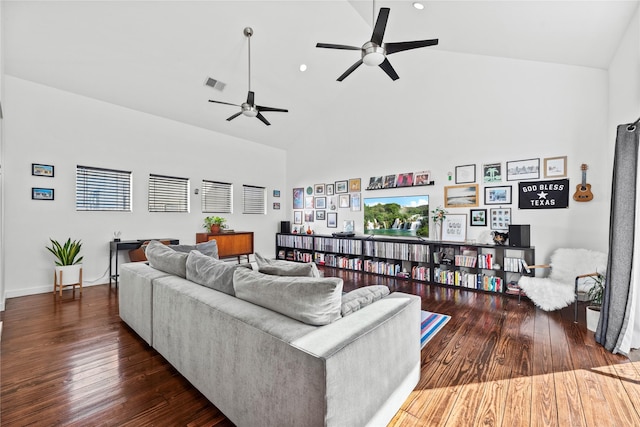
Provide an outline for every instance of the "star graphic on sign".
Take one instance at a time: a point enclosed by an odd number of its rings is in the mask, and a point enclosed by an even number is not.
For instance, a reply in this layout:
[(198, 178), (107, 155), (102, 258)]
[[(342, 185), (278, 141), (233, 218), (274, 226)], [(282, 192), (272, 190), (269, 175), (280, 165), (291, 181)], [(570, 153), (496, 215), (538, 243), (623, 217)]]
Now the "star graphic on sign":
[(543, 191), (539, 192), (541, 193), (537, 193), (537, 194), (540, 200), (541, 199), (545, 199), (546, 201), (547, 197), (548, 193), (547, 193)]

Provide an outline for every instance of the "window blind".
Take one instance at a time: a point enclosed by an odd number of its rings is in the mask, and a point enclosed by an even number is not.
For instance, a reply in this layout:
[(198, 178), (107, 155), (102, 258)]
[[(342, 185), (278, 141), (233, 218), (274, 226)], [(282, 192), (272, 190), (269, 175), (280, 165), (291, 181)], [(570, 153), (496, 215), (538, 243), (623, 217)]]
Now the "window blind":
[(76, 211), (132, 211), (131, 202), (132, 172), (92, 167), (77, 165), (76, 172)]
[(149, 177), (148, 200), (148, 208), (149, 212), (189, 212), (189, 178), (172, 177), (160, 175), (150, 174)]
[(243, 204), (244, 208), (243, 213), (246, 214), (266, 214), (266, 192), (264, 187), (260, 187), (247, 185), (243, 185)]
[(230, 183), (202, 180), (202, 212), (223, 213), (232, 213), (232, 184)]

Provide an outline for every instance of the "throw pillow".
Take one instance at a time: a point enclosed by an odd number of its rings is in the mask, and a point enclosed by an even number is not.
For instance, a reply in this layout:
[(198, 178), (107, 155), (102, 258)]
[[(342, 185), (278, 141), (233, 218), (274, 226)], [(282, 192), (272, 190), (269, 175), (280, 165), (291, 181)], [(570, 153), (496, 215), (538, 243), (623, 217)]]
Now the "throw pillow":
[(307, 324), (319, 326), (328, 324), (340, 318), (341, 299), (343, 280), (338, 278), (284, 277), (263, 274), (252, 270), (239, 269), (235, 271), (233, 280), (236, 297), (277, 312)]
[(146, 256), (151, 267), (161, 271), (181, 277), (186, 279), (186, 266), (187, 254), (178, 252), (158, 241), (151, 241), (146, 248)]
[(389, 288), (383, 285), (374, 285), (372, 286), (366, 286), (354, 290), (342, 296), (341, 314), (343, 317), (353, 313), (371, 304), (376, 301), (381, 299), (390, 293)]
[(249, 264), (235, 264), (219, 260), (203, 254), (193, 249), (188, 255), (186, 263), (186, 279), (196, 283), (230, 295), (235, 296), (233, 280), (235, 270), (251, 268)]
[(265, 274), (281, 276), (292, 276), (321, 277), (315, 263), (302, 263), (290, 261), (268, 259), (257, 253), (255, 253), (255, 257), (258, 267), (258, 271)]
[(197, 245), (170, 245), (170, 247), (179, 252), (189, 253), (193, 250), (196, 250), (205, 255), (215, 258), (219, 258), (218, 253), (217, 241), (215, 240), (205, 242), (196, 244)]

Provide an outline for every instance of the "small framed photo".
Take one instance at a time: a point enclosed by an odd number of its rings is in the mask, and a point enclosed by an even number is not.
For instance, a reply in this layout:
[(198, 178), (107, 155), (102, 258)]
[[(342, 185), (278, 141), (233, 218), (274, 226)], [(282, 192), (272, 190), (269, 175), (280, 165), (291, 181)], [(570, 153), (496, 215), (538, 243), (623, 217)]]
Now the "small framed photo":
[(488, 205), (512, 204), (512, 188), (509, 184), (508, 186), (485, 187), (485, 198), (484, 203)]
[(470, 212), (470, 226), (486, 226), (487, 224), (487, 209), (471, 209)]
[(360, 211), (361, 209), (361, 193), (353, 193), (355, 194), (351, 194), (351, 210), (354, 211)]
[(281, 206), (279, 202), (274, 202), (273, 205), (273, 209), (276, 210), (280, 210)]
[(346, 232), (355, 232), (355, 221), (353, 220), (346, 220), (344, 221), (343, 222), (343, 231)]
[(455, 168), (455, 183), (457, 184), (474, 183), (476, 180), (476, 164), (471, 164), (473, 165), (469, 165), (457, 166)]
[(347, 180), (344, 180), (340, 181), (336, 181), (335, 184), (335, 193), (347, 193), (348, 191), (348, 182)]
[(491, 208), (490, 211), (490, 227), (492, 230), (507, 231), (511, 222), (511, 208)]
[(273, 197), (278, 197), (279, 199), (280, 195), (280, 190), (273, 190)]
[(304, 207), (304, 189), (302, 188), (294, 188), (293, 191), (293, 209), (303, 209)]
[(382, 189), (383, 187), (383, 177), (381, 176), (373, 176), (375, 177), (370, 177), (369, 184), (367, 188), (367, 190), (375, 190)]
[(294, 224), (302, 224), (302, 211), (297, 210), (295, 211), (294, 212)]
[(559, 157), (545, 158), (544, 161), (544, 177), (549, 178), (566, 177), (567, 172), (567, 156), (563, 156)]
[(326, 211), (324, 210), (316, 210), (316, 221), (324, 221), (326, 218)]
[(337, 228), (337, 212), (329, 212), (326, 214), (327, 222), (327, 227), (330, 228)]
[(48, 165), (32, 163), (32, 176), (54, 177), (54, 166), (52, 165)]
[(54, 189), (52, 188), (36, 188), (32, 187), (32, 193), (31, 198), (34, 200), (54, 200)]
[(447, 241), (464, 242), (466, 239), (466, 234), (467, 214), (447, 214), (442, 224), (442, 240)]
[(431, 172), (429, 171), (420, 171), (422, 172), (418, 172), (414, 173), (414, 179), (413, 184), (414, 186), (418, 186), (429, 185), (431, 182)]
[(356, 178), (354, 179), (349, 179), (349, 192), (360, 192), (361, 190), (361, 180), (360, 178)]
[(325, 192), (327, 196), (331, 196), (335, 194), (335, 185), (333, 184), (326, 184), (325, 188)]
[(444, 196), (446, 208), (467, 207), (476, 207), (479, 205), (478, 198), (478, 184), (462, 184), (464, 185), (446, 186), (444, 188), (445, 195)]
[(339, 207), (342, 208), (349, 208), (350, 206), (350, 195), (348, 194), (341, 194), (339, 197)]
[(314, 188), (315, 195), (324, 195), (325, 193), (325, 185), (323, 184), (316, 184), (315, 183)]
[(304, 222), (314, 222), (314, 211), (312, 210), (305, 210), (304, 213)]
[(539, 167), (540, 167), (540, 158), (536, 158), (532, 159), (513, 161), (509, 161), (506, 163), (507, 173), (507, 181), (512, 181), (534, 179), (539, 179), (540, 175)]
[(326, 197), (316, 197), (315, 200), (315, 208), (318, 209), (326, 209)]
[(305, 196), (304, 201), (304, 208), (307, 209), (313, 209), (314, 207), (314, 197), (312, 196)]
[(383, 188), (395, 188), (396, 186), (396, 176), (394, 173), (393, 175), (389, 175), (385, 176), (384, 182), (383, 184)]
[(502, 163), (490, 163), (488, 164), (483, 164), (482, 168), (483, 170), (483, 183), (493, 183), (502, 181)]
[(396, 182), (396, 187), (403, 187), (412, 186), (413, 184), (413, 174), (412, 172), (410, 173), (398, 174)]

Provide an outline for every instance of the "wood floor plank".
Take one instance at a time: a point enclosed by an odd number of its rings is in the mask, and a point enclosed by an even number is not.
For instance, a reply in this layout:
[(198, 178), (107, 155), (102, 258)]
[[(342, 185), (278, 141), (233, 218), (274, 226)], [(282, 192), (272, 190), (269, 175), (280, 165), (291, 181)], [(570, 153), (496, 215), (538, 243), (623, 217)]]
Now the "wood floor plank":
[(533, 356), (531, 412), (532, 416), (531, 423), (531, 427), (544, 426), (558, 426), (557, 407), (551, 349), (549, 325), (549, 316), (536, 309), (534, 329), (534, 334), (535, 346)]

